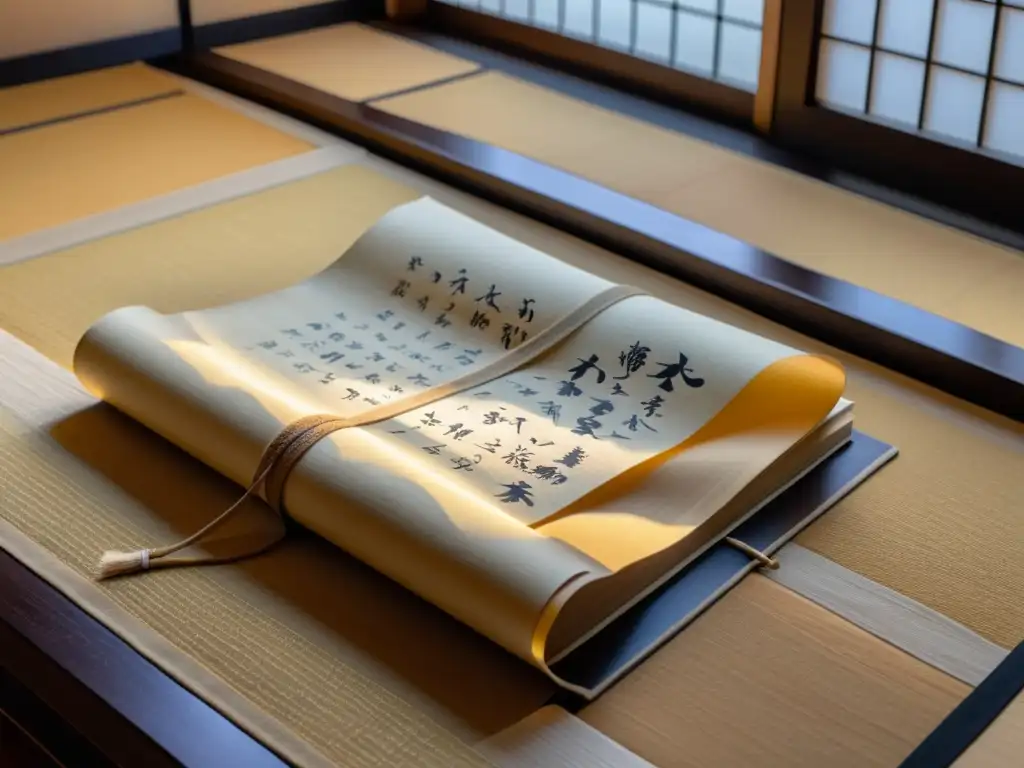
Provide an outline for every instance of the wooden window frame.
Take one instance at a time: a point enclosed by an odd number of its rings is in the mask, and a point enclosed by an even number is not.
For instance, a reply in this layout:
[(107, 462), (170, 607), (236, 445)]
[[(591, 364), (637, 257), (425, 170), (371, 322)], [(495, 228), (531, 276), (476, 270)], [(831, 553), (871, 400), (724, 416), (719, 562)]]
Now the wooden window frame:
[(782, 0), (778, 31), (777, 85), (772, 99), (770, 135), (776, 143), (834, 167), (858, 175), (882, 185), (1016, 231), (1024, 231), (1024, 211), (1020, 195), (1024, 187), (1024, 168), (981, 153), (947, 144), (919, 134), (909, 133), (863, 118), (817, 106), (814, 95), (818, 62), (818, 41), (825, 0)]

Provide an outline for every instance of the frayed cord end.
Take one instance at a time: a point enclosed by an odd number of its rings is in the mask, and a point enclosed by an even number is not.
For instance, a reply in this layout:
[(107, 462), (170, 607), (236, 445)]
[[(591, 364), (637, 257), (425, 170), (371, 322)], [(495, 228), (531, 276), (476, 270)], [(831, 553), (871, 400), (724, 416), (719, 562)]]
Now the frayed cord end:
[(147, 549), (131, 552), (126, 552), (111, 550), (103, 553), (98, 564), (98, 576), (100, 580), (119, 575), (125, 575), (149, 569), (150, 551)]

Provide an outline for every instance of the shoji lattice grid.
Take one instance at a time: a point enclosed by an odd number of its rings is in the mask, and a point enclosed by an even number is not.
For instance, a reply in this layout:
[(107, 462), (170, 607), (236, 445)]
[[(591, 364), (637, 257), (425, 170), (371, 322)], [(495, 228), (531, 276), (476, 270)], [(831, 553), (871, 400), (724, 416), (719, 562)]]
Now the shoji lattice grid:
[(910, 132), (920, 132), (935, 139), (996, 154), (1002, 159), (1024, 165), (1024, 0), (827, 0), (822, 22), (816, 96), (821, 105), (846, 112), (853, 112)]
[(442, 0), (452, 5), (498, 16), (623, 52), (749, 91), (756, 90), (760, 58), (763, 16), (763, 0), (685, 0), (679, 3), (660, 0)]

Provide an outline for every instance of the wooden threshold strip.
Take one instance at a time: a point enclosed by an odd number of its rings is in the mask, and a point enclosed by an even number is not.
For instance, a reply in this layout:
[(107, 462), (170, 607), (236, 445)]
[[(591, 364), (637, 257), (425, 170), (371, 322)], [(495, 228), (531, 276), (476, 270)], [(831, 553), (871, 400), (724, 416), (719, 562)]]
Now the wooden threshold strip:
[(96, 765), (105, 759), (116, 765), (175, 766), (196, 768), (227, 763), (255, 768), (284, 768), (286, 763), (197, 696), (188, 691), (99, 622), (9, 554), (0, 549), (0, 710), (10, 713), (20, 727), (55, 753), (73, 758), (69, 765)]
[(407, 120), (368, 106), (334, 96), (265, 71), (209, 52), (195, 52), (155, 62), (161, 66), (288, 113), (363, 144), (374, 151), (452, 185), (607, 248), (812, 337), (1015, 420), (1024, 423), (1024, 350), (906, 303), (796, 265), (736, 239), (574, 175), (506, 150)]

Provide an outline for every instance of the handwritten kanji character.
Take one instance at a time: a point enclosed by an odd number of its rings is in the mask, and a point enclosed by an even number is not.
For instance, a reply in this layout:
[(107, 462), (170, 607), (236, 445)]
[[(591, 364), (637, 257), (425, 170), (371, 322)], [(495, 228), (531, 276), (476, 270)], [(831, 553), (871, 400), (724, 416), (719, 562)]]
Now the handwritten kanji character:
[(393, 326), (393, 330), (399, 330), (406, 326), (407, 325), (404, 321), (400, 321)]
[(607, 439), (615, 439), (627, 440), (631, 439), (627, 436), (618, 434), (614, 429), (611, 434), (602, 436), (602, 438)]
[(520, 433), (522, 424), (527, 420), (526, 417), (515, 417), (514, 422), (515, 420), (516, 431), (518, 435)]
[(439, 372), (443, 372), (444, 371), (446, 367), (442, 364), (431, 364), (430, 367), (431, 370), (435, 370)]
[(354, 400), (358, 398), (360, 394), (357, 390), (350, 388), (346, 388), (348, 395), (342, 399), (347, 400)]
[(509, 420), (496, 411), (491, 411), (483, 415), (483, 424), (488, 425), (493, 425), (500, 422), (506, 422)]
[(347, 363), (345, 367), (352, 370), (356, 370), (360, 369), (365, 366), (361, 365), (363, 364), (358, 364), (354, 362), (349, 362), (351, 363)]
[(441, 423), (440, 419), (435, 418), (435, 411), (431, 411), (431, 412), (424, 414), (425, 418), (421, 420), (421, 423), (429, 427), (435, 426)]
[(435, 346), (434, 349), (444, 351), (454, 346), (452, 342), (446, 341), (440, 344)]
[(359, 350), (363, 349), (363, 345), (358, 341), (354, 341), (347, 345), (346, 344), (346, 348), (354, 350)]
[(646, 416), (650, 417), (654, 416), (661, 417), (661, 414), (656, 412), (665, 404), (663, 399), (660, 395), (656, 395), (649, 400), (640, 402), (641, 404), (646, 410)]
[(536, 437), (531, 437), (530, 440), (531, 443), (540, 447), (545, 447), (549, 446), (554, 445), (554, 442), (549, 440), (541, 444)]
[(470, 459), (466, 457), (458, 457), (460, 458), (450, 459), (450, 461), (456, 465), (452, 468), (457, 471), (459, 470), (472, 471), (474, 462)]
[(325, 330), (330, 328), (329, 324), (317, 322), (310, 322), (305, 325), (315, 331)]
[(590, 412), (595, 416), (600, 416), (611, 412), (614, 410), (614, 406), (609, 400), (592, 397), (596, 404), (590, 408)]
[(432, 274), (431, 282), (437, 284), (435, 283), (439, 283), (442, 278), (442, 274), (438, 271), (435, 270)]
[(447, 327), (451, 325), (451, 321), (447, 317), (446, 313), (442, 313), (442, 314), (438, 316), (434, 323), (435, 325), (439, 325), (442, 327)]
[(376, 373), (370, 373), (365, 376), (364, 379), (369, 382), (375, 384), (379, 384), (381, 380), (380, 375)]
[(533, 321), (534, 316), (534, 311), (530, 306), (535, 303), (535, 300), (531, 298), (524, 298), (522, 301), (522, 305), (518, 311), (518, 317), (528, 323)]
[(475, 445), (492, 454), (496, 453), (497, 448), (501, 447), (500, 438), (496, 438), (493, 443), (485, 441), (484, 445), (476, 444)]
[(614, 379), (626, 379), (646, 364), (647, 360), (647, 356), (651, 351), (649, 347), (643, 345), (638, 341), (629, 347), (629, 349), (621, 352), (618, 359), (620, 366), (625, 369), (625, 374), (621, 376), (615, 376)]
[(381, 332), (379, 332), (375, 334), (375, 338), (382, 343), (387, 341), (387, 337)]
[(402, 393), (404, 392), (403, 388), (399, 385), (397, 384), (393, 384), (389, 389), (389, 391), (398, 393)]
[(408, 265), (407, 271), (415, 271), (418, 266), (423, 266), (423, 261), (421, 257), (417, 256), (414, 256), (410, 258)]
[(332, 341), (339, 342), (343, 341), (346, 337), (344, 333), (340, 332), (332, 332), (328, 338)]
[(280, 331), (283, 335), (289, 336), (293, 338), (298, 338), (302, 336), (301, 332), (296, 329), (284, 329)]
[(439, 455), (441, 451), (445, 446), (445, 444), (438, 444), (440, 445), (424, 446), (421, 448), (430, 454), (435, 455)]
[(642, 426), (651, 431), (657, 432), (658, 430), (650, 426), (636, 414), (633, 414), (628, 420), (623, 422), (623, 425), (628, 427), (629, 430), (634, 432), (638, 431), (638, 427), (642, 425)]
[(475, 360), (467, 355), (461, 354), (455, 358), (457, 362), (464, 366), (474, 364)]
[(374, 352), (365, 359), (375, 362), (380, 362), (384, 360), (385, 356), (378, 352)]
[(452, 295), (459, 293), (465, 294), (465, 286), (469, 279), (465, 277), (466, 270), (461, 268), (458, 272), (458, 277), (451, 281), (449, 281), (449, 286), (453, 288)]
[(301, 373), (309, 373), (315, 370), (310, 364), (302, 362), (304, 363), (297, 363), (293, 364), (294, 369)]
[(375, 406), (381, 404), (379, 400), (373, 397), (363, 397), (363, 401)]
[(655, 374), (648, 375), (648, 377), (663, 379), (657, 386), (667, 392), (673, 391), (673, 378), (679, 376), (687, 386), (694, 388), (702, 387), (706, 383), (704, 379), (696, 377), (692, 378), (686, 374), (692, 374), (693, 370), (688, 367), (688, 358), (683, 354), (679, 352), (679, 362), (668, 364), (660, 362), (656, 364), (663, 366), (662, 370)]
[(354, 326), (355, 329), (360, 330), (367, 330), (370, 326), (366, 323), (361, 323), (359, 324)]
[(531, 490), (532, 486), (524, 481), (516, 481), (510, 484), (502, 484), (506, 491), (495, 495), (503, 503), (517, 503), (522, 502), (531, 507), (534, 506)]
[(315, 351), (321, 348), (326, 346), (326, 342), (322, 341), (312, 341), (308, 342), (303, 342), (299, 345), (310, 351)]
[(430, 357), (418, 351), (411, 351), (405, 355), (410, 359), (419, 362), (425, 362), (431, 359)]
[(577, 358), (580, 364), (569, 369), (568, 372), (572, 373), (571, 381), (576, 381), (585, 375), (589, 370), (593, 369), (597, 371), (597, 383), (600, 384), (605, 380), (606, 375), (604, 371), (595, 364), (599, 361), (598, 355), (592, 353), (586, 361), (581, 358)]
[(601, 428), (601, 422), (591, 416), (577, 418), (577, 426), (570, 430), (574, 433), (583, 436), (590, 436), (595, 439), (599, 439), (594, 430)]
[(524, 470), (528, 470), (530, 461), (534, 453), (521, 445), (519, 445), (502, 458), (505, 463), (512, 466), (517, 469)]
[(295, 357), (295, 353), (290, 350), (285, 350), (277, 353), (275, 353), (279, 356), (290, 358)]
[(258, 346), (264, 349), (268, 350), (276, 348), (279, 344), (275, 341), (266, 341), (262, 342), (258, 342)]
[(526, 341), (527, 336), (527, 332), (519, 328), (519, 326), (514, 326), (510, 323), (506, 323), (502, 325), (501, 342), (505, 350), (510, 348), (514, 343)]
[(475, 311), (470, 321), (470, 326), (484, 330), (490, 325), (490, 321), (487, 317), (485, 312)]
[(391, 293), (392, 296), (396, 296), (404, 298), (408, 289), (411, 287), (411, 283), (407, 280), (401, 278)]
[(427, 330), (420, 334), (416, 337), (416, 340), (422, 341), (424, 340), (430, 335), (431, 331)]
[(385, 310), (377, 314), (377, 318), (382, 321), (386, 321), (394, 315), (394, 311), (390, 310)]
[(397, 363), (392, 363), (387, 366), (385, 370), (389, 372), (397, 372), (401, 366)]
[(589, 456), (581, 447), (577, 446), (569, 451), (560, 459), (556, 459), (555, 463), (561, 464), (570, 468), (574, 468), (583, 462)]
[(329, 384), (337, 378), (337, 375), (332, 372), (326, 372), (320, 380), (320, 383), (325, 384)]
[(482, 296), (476, 298), (475, 301), (478, 303), (482, 301), (485, 302), (485, 306), (489, 306), (500, 313), (500, 308), (496, 305), (495, 301), (498, 296), (502, 295), (502, 292), (496, 290), (496, 285), (492, 284), (489, 290)]
[(551, 417), (553, 424), (557, 424), (558, 418), (559, 418), (562, 406), (554, 401), (545, 401), (538, 404), (541, 406), (543, 415)]
[(336, 352), (327, 352), (329, 353), (319, 355), (321, 359), (328, 363), (333, 363), (345, 357), (344, 353)]
[(557, 396), (568, 397), (577, 397), (582, 394), (582, 390), (571, 381), (560, 381), (560, 387), (557, 392)]
[(429, 385), (429, 381), (426, 377), (421, 374), (416, 374), (406, 378), (411, 381), (418, 386), (424, 387)]
[(424, 296), (417, 300), (417, 304), (421, 310), (421, 311), (425, 311), (429, 302), (429, 296)]
[(344, 321), (348, 320), (347, 319), (347, 315), (343, 312), (339, 312), (334, 315), (337, 319)]
[(610, 395), (615, 396), (628, 396), (628, 392), (625, 391), (619, 383), (615, 383), (611, 392), (610, 391)]
[(459, 440), (472, 433), (475, 430), (469, 429), (465, 429), (463, 423), (459, 422), (460, 423), (450, 424), (448, 430), (445, 434), (445, 436), (449, 435), (453, 435), (453, 439)]

